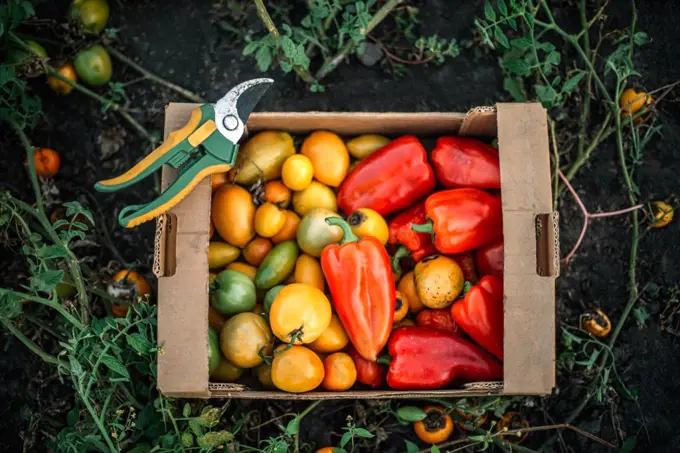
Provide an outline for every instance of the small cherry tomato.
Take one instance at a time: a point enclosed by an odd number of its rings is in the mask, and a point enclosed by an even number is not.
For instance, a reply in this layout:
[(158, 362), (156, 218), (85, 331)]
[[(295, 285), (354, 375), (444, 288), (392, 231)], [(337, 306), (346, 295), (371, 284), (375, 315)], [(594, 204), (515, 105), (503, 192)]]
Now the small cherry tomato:
[(287, 345), (280, 345), (274, 353), (271, 370), (271, 375), (274, 385), (281, 390), (293, 393), (300, 393), (312, 390), (319, 386), (323, 381), (325, 372), (323, 363), (316, 353), (303, 346)]
[(448, 257), (440, 255), (433, 255), (425, 258), (416, 264), (414, 272), (416, 288), (420, 300), (427, 308), (444, 308), (450, 306), (456, 299), (462, 291), (465, 281), (461, 267), (452, 259)]
[(662, 228), (668, 225), (672, 220), (674, 216), (674, 211), (673, 207), (669, 204), (663, 201), (656, 201), (652, 203), (652, 209), (654, 217), (654, 222), (650, 225), (654, 228)]
[(333, 314), (329, 325), (321, 334), (318, 338), (308, 345), (309, 348), (318, 353), (326, 354), (341, 351), (349, 342), (348, 336), (337, 315)]
[[(513, 430), (512, 431), (525, 429), (530, 427), (529, 422), (518, 412), (508, 412), (502, 417), (497, 426), (497, 432)], [(528, 435), (528, 432), (517, 431), (517, 433), (504, 435), (500, 435), (503, 439), (503, 440), (514, 443), (520, 443), (524, 441)]]
[(607, 337), (611, 330), (611, 323), (606, 314), (599, 309), (593, 309), (587, 311), (580, 316), (580, 323), (582, 328), (594, 336), (601, 338)]
[(314, 170), (314, 178), (325, 185), (333, 187), (338, 187), (342, 182), (346, 176), (349, 165), (349, 154), (347, 148), (342, 140), (337, 134), (326, 131), (316, 131), (309, 135), (303, 142), (300, 153), (310, 159)]
[(400, 292), (408, 299), (408, 303), (409, 309), (412, 314), (416, 314), (420, 311), (425, 308), (425, 305), (420, 301), (415, 284), (414, 272), (410, 271), (403, 276), (399, 282), (397, 289)]
[(319, 261), (315, 258), (306, 254), (301, 254), (298, 258), (296, 262), (294, 274), (295, 282), (307, 284), (312, 286), (322, 291), (322, 293), (325, 289), (325, 278)]
[(373, 210), (368, 208), (361, 208), (351, 214), (347, 219), (347, 221), (351, 227), (352, 231), (361, 238), (369, 236), (375, 237), (377, 239), (384, 245), (386, 244), (389, 238), (389, 228), (386, 221), (380, 214)]
[[(131, 270), (123, 269), (112, 277), (112, 283), (108, 286), (107, 291), (109, 294), (117, 298), (128, 301), (134, 304), (138, 303), (139, 298), (146, 301), (151, 295), (151, 287), (148, 282), (143, 276), (136, 272)], [(113, 302), (111, 308), (115, 317), (125, 317), (129, 309), (129, 305), (125, 304), (120, 304)]]
[(265, 183), (263, 191), (263, 202), (269, 202), (281, 208), (287, 208), (291, 201), (292, 192), (281, 180), (275, 180)]
[(220, 338), (220, 344), (222, 352), (227, 359), (236, 366), (242, 368), (252, 368), (263, 363), (263, 359), (260, 355), (261, 350), (263, 355), (267, 355), (271, 352), (272, 342), (272, 333), (264, 317), (250, 312), (244, 312), (236, 315), (229, 319), (224, 325), (221, 331)]
[(311, 285), (296, 283), (285, 286), (275, 297), (269, 312), (269, 319), (273, 333), (283, 342), (297, 344), (310, 343), (317, 339), (330, 324), (332, 312), (330, 302), (323, 292)]
[(211, 189), (213, 193), (221, 187), (226, 184), (228, 180), (226, 172), (222, 172), (220, 173), (215, 173), (211, 175)]
[(210, 241), (208, 249), (208, 260), (209, 268), (212, 269), (222, 268), (236, 260), (240, 255), (241, 251), (236, 247), (227, 243), (218, 241)]
[[(637, 92), (635, 89), (629, 88), (623, 91), (619, 99), (619, 105), (621, 112), (621, 118), (627, 118), (639, 112), (649, 108), (654, 102), (652, 96), (644, 92), (645, 91)], [(644, 117), (638, 116), (635, 121), (644, 121)]]
[(297, 154), (287, 158), (283, 165), (282, 172), (282, 178), (283, 184), (291, 190), (296, 191), (300, 191), (306, 189), (312, 182), (314, 174), (314, 169), (312, 165), (312, 162), (308, 157), (301, 154)]
[(110, 57), (105, 48), (97, 43), (89, 48), (78, 52), (74, 60), (74, 66), (79, 79), (85, 83), (92, 86), (98, 86), (105, 85), (110, 81), (112, 74), (112, 65)]
[(303, 216), (312, 210), (318, 208), (323, 208), (337, 213), (337, 203), (336, 194), (327, 186), (317, 181), (312, 181), (308, 187), (301, 191), (294, 192), (292, 200), (294, 210), (298, 215)]
[(37, 176), (44, 178), (50, 178), (55, 176), (58, 172), (60, 168), (60, 157), (58, 153), (52, 149), (48, 148), (40, 148), (35, 150), (33, 155), (35, 168)]
[(260, 265), (265, 257), (271, 250), (273, 246), (271, 241), (268, 239), (260, 237), (255, 237), (243, 250), (243, 256), (248, 263), (256, 267)]
[[(48, 76), (47, 81), (49, 87), (58, 94), (65, 95), (69, 94), (73, 89), (73, 87), (64, 81), (54, 76)], [(77, 82), (77, 77), (74, 66), (71, 62), (68, 62), (55, 69), (60, 75), (73, 82)]]
[(348, 150), (352, 157), (360, 160), (369, 156), (390, 142), (390, 139), (382, 135), (370, 134), (365, 134), (350, 140), (347, 143)]
[(272, 243), (275, 245), (285, 241), (295, 239), (296, 234), (298, 226), (300, 222), (300, 217), (294, 212), (287, 209), (284, 213), (285, 217), (285, 221), (283, 226), (279, 232), (271, 238)]
[(257, 270), (255, 267), (245, 263), (237, 262), (232, 262), (225, 268), (228, 270), (233, 270), (245, 274), (250, 280), (254, 281)]
[(357, 375), (356, 367), (352, 359), (348, 354), (341, 352), (336, 352), (325, 358), (323, 362), (324, 366), (325, 374), (322, 384), (323, 388), (330, 391), (345, 391), (351, 388), (356, 381)]
[(414, 430), (419, 439), (428, 444), (435, 444), (443, 442), (449, 439), (454, 429), (453, 419), (446, 413), (443, 407), (437, 406), (427, 406), (423, 408), (427, 415), (425, 419), (421, 421), (413, 422)]
[(396, 291), (396, 298), (395, 311), (393, 321), (396, 322), (403, 320), (409, 311), (408, 298), (399, 291)]
[(254, 219), (254, 228), (256, 233), (261, 236), (267, 238), (275, 236), (284, 226), (286, 218), (283, 210), (274, 204), (267, 202), (257, 208)]

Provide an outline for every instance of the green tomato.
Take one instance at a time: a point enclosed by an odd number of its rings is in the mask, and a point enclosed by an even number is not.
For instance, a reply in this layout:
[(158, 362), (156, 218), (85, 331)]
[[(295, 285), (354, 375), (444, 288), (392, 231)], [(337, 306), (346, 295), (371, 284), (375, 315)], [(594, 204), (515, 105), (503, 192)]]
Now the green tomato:
[(257, 271), (255, 278), (255, 284), (258, 289), (269, 289), (285, 280), (294, 270), (299, 251), (297, 244), (294, 240), (289, 240), (276, 245), (265, 257)]
[(286, 285), (277, 285), (268, 290), (265, 295), (264, 300), (263, 307), (265, 315), (269, 316), (268, 315), (274, 300), (276, 296)]
[(213, 283), (213, 289), (211, 293), (211, 305), (222, 314), (229, 316), (244, 312), (251, 311), (255, 306), (257, 301), (255, 285), (246, 275), (240, 272), (231, 270), (225, 270), (218, 275)]
[(296, 235), (297, 241), (301, 249), (306, 253), (315, 257), (320, 257), (323, 250), (327, 245), (340, 242), (343, 238), (343, 233), (341, 227), (328, 225), (324, 220), (328, 217), (340, 217), (337, 213), (323, 208), (316, 208), (305, 214), (300, 223)]
[(96, 44), (88, 48), (77, 53), (74, 62), (75, 69), (79, 79), (89, 85), (96, 86), (106, 85), (110, 81), (112, 74), (112, 65), (110, 57), (105, 48), (100, 45)]
[(79, 21), (85, 31), (90, 33), (97, 34), (104, 30), (109, 18), (109, 6), (106, 0), (75, 0), (71, 6), (68, 15), (70, 20)]
[(209, 327), (209, 347), (208, 351), (209, 371), (209, 375), (211, 375), (219, 365), (221, 358), (220, 341), (219, 336), (215, 330)]
[(6, 60), (8, 64), (18, 64), (37, 56), (38, 57), (47, 58), (48, 56), (47, 52), (41, 45), (36, 42), (31, 40), (28, 40), (24, 43), (34, 51), (30, 52), (22, 48), (15, 46), (10, 46), (7, 51)]

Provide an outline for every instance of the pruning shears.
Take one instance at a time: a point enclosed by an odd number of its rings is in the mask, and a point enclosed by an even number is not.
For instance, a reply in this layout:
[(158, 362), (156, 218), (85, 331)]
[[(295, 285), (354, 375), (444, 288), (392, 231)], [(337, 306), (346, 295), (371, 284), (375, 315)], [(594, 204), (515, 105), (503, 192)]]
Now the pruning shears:
[(214, 104), (204, 104), (194, 109), (188, 122), (184, 127), (169, 134), (164, 143), (123, 174), (117, 177), (97, 182), (94, 188), (101, 192), (112, 192), (132, 186), (166, 164), (180, 171), (177, 179), (157, 198), (149, 203), (125, 207), (119, 214), (119, 222), (123, 227), (131, 228), (154, 218), (168, 211), (183, 199), (202, 180), (209, 175), (230, 170), (235, 163), (239, 147), (238, 143), (245, 131), (245, 126), (250, 114), (262, 96), (274, 81), (268, 78), (259, 78), (244, 82), (234, 87), (223, 97)]

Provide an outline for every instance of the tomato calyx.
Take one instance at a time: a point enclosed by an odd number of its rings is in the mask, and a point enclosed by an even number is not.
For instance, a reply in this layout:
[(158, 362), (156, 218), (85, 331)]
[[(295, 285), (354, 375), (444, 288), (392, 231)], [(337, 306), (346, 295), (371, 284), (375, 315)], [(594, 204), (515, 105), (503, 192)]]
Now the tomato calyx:
[(437, 432), (443, 429), (446, 425), (446, 415), (437, 410), (431, 410), (427, 412), (427, 415), (423, 421), (426, 431), (431, 432)]

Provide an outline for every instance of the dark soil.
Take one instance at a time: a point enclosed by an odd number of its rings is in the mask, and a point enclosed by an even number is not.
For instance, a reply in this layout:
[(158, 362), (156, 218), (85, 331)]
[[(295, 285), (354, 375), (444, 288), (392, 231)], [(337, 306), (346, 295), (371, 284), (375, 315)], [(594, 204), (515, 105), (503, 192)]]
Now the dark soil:
[[(645, 292), (638, 303), (652, 314), (641, 327), (631, 315), (615, 348), (617, 367), (624, 382), (639, 395), (639, 409), (619, 393), (607, 395), (602, 403), (592, 402), (573, 424), (610, 441), (638, 434), (638, 452), (680, 452), (680, 436), (675, 426), (680, 385), (680, 345), (675, 336), (660, 329), (660, 315), (665, 307), (670, 289), (680, 283), (680, 222), (674, 221), (668, 228), (647, 232), (639, 243), (638, 278), (641, 288), (652, 282), (661, 290)], [(277, 80), (260, 104), (258, 110), (295, 111), (460, 111), (509, 99), (502, 88), (502, 76), (494, 57), (465, 48), (460, 56), (439, 67), (419, 66), (409, 67), (403, 78), (396, 80), (379, 68), (366, 68), (354, 60), (333, 72), (325, 82), (326, 93), (311, 93), (291, 75), (275, 70), (267, 74)], [(209, 2), (163, 1), (111, 1), (111, 26), (120, 29), (120, 49), (150, 70), (213, 100), (240, 81), (260, 76), (252, 58), (240, 56), (242, 45), (231, 43), (210, 21), (215, 16)], [(34, 81), (35, 90), (43, 96), (45, 119), (31, 134), (32, 142), (60, 150), (63, 170), (57, 178), (65, 201), (90, 191), (95, 182), (133, 164), (149, 150), (141, 138), (113, 113), (102, 113), (98, 105), (79, 94), (56, 98), (39, 79)], [(627, 301), (630, 218), (625, 216), (593, 221), (578, 253), (557, 281), (558, 324), (576, 326), (582, 309), (600, 306), (616, 324)], [(0, 445), (3, 451), (21, 451), (22, 437), (28, 433), (32, 413), (46, 413), (41, 431), (57, 432), (71, 404), (67, 388), (51, 377), (52, 369), (41, 365), (19, 343), (4, 339), (5, 345), (0, 354)], [(650, 90), (680, 79), (680, 61), (677, 57), (678, 15), (676, 1), (639, 2), (638, 29), (646, 31), (653, 41), (637, 54), (636, 67), (642, 75), (639, 83)], [(646, 150), (643, 164), (636, 173), (643, 201), (679, 197), (680, 151), (679, 104), (665, 101), (659, 113), (665, 125), (662, 136), (655, 138)], [(99, 215), (111, 233), (111, 241), (126, 261), (140, 263), (150, 277), (153, 226), (149, 224), (134, 230), (122, 230), (115, 221), (120, 207), (154, 197), (152, 179), (136, 192), (113, 197), (96, 193)], [(573, 183), (591, 213), (628, 207), (615, 148), (603, 145)], [(481, 2), (422, 1), (421, 8), (421, 33), (471, 40), (473, 18), (482, 12)], [(558, 387), (553, 397), (534, 400), (535, 409), (524, 408), (534, 425), (560, 423), (582, 398), (581, 376), (560, 372)], [(303, 425), (303, 440), (317, 446), (334, 444), (348, 414), (362, 422), (363, 406), (346, 402), (328, 402)], [(136, 115), (148, 129), (162, 131), (164, 105), (171, 101), (183, 101), (176, 94), (145, 81), (126, 90), (133, 105), (144, 111)], [(4, 165), (0, 165), (0, 181), (11, 189), (28, 194), (21, 147), (2, 131), (0, 137)], [(580, 211), (566, 191), (560, 199), (562, 253), (567, 253), (578, 236), (582, 223)], [(403, 438), (415, 439), (410, 428), (390, 427), (390, 436), (378, 449), (385, 452), (404, 451)], [(564, 433), (565, 451), (597, 451), (595, 444), (571, 433)], [(38, 17), (64, 18), (68, 1), (40, 3)], [(620, 0), (610, 7), (611, 21), (621, 27), (629, 23), (630, 7)], [(114, 60), (116, 81), (134, 80), (138, 75)], [(100, 268), (116, 257), (105, 245), (93, 253)], [(540, 446), (544, 436), (532, 435), (527, 446)], [(268, 417), (264, 404), (250, 403), (250, 408), (262, 410), (262, 418)], [(565, 4), (558, 19), (573, 13), (573, 7)], [(260, 29), (255, 17), (249, 26)], [(645, 423), (649, 434), (648, 440), (641, 424)]]

